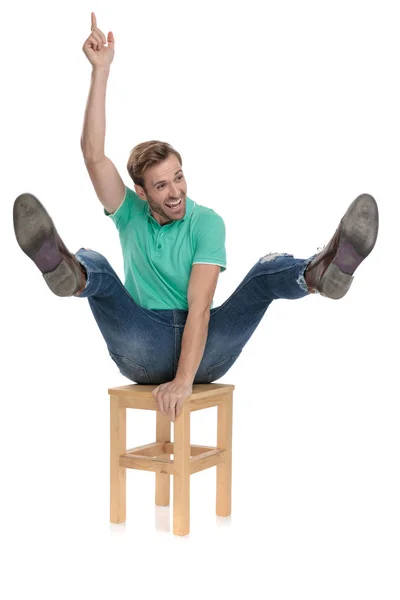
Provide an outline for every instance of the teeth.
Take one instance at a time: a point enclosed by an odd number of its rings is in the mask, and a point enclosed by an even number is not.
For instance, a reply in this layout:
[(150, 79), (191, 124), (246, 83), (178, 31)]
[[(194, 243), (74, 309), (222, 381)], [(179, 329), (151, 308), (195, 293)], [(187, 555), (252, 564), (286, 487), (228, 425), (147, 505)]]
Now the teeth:
[(167, 206), (171, 207), (175, 207), (179, 205), (181, 201), (180, 199), (179, 201), (178, 201), (174, 203), (168, 203)]

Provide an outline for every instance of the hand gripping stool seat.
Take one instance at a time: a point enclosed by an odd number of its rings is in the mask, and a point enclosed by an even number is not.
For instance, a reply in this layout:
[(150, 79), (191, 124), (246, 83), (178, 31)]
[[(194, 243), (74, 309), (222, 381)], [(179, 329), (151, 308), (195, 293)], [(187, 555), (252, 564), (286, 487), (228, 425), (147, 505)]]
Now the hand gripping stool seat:
[[(108, 389), (110, 397), (110, 519), (112, 523), (121, 523), (126, 521), (126, 468), (151, 471), (155, 472), (155, 504), (161, 506), (170, 505), (170, 476), (173, 475), (173, 534), (182, 536), (187, 535), (190, 529), (190, 475), (216, 465), (216, 515), (224, 517), (231, 515), (232, 443), (232, 406), (234, 385), (210, 384), (194, 384), (192, 395), (185, 402), (181, 413), (174, 423), (174, 442), (171, 442), (171, 421), (158, 410), (151, 392), (158, 386), (133, 384)], [(156, 411), (156, 442), (126, 450), (126, 408), (150, 410)], [(218, 405), (217, 440), (217, 447), (190, 445), (190, 412)]]

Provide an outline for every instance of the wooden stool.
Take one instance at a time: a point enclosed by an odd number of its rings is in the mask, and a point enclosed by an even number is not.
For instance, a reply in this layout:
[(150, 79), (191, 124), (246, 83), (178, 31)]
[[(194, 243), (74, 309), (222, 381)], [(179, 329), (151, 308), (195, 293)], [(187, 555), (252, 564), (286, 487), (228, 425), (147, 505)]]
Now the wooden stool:
[[(216, 508), (216, 515), (225, 517), (231, 514), (232, 437), (232, 406), (234, 385), (210, 384), (193, 384), (193, 393), (185, 402), (181, 413), (174, 423), (174, 442), (171, 444), (171, 421), (159, 411), (151, 393), (158, 385), (145, 385), (133, 384), (109, 389), (110, 401), (110, 517), (111, 523), (121, 523), (126, 521), (126, 468), (152, 471), (156, 473), (155, 504), (161, 506), (170, 505), (170, 475), (173, 475), (173, 534), (182, 536), (188, 534), (190, 529), (190, 475), (217, 465)], [(126, 412), (127, 408), (143, 409), (156, 411), (156, 442), (126, 450)], [(214, 406), (218, 406), (217, 447), (190, 445), (190, 412)]]

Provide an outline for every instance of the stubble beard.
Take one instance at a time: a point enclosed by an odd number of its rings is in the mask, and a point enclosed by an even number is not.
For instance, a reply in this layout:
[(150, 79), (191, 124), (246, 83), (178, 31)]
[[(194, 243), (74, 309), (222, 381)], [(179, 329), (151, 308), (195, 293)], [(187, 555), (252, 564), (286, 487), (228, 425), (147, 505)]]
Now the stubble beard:
[[(156, 213), (168, 221), (168, 223), (169, 223), (175, 220), (179, 220), (177, 218), (175, 219), (165, 212), (162, 207), (161, 207), (156, 203), (148, 196), (147, 201), (152, 211)], [(183, 194), (181, 196), (182, 202), (183, 206), (185, 202), (185, 198)]]

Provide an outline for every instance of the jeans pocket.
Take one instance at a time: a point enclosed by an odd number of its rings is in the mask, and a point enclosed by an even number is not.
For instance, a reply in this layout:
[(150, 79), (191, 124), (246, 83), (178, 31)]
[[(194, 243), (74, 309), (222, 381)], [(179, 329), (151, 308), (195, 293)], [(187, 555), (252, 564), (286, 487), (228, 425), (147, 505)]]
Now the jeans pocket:
[(240, 353), (236, 355), (228, 357), (221, 361), (210, 366), (207, 371), (207, 381), (210, 383), (222, 377), (232, 366), (237, 359), (239, 357)]
[(149, 384), (150, 382), (146, 368), (142, 366), (137, 364), (130, 360), (122, 356), (113, 353), (109, 351), (111, 357), (118, 367), (122, 375), (126, 377), (132, 381), (139, 384)]

